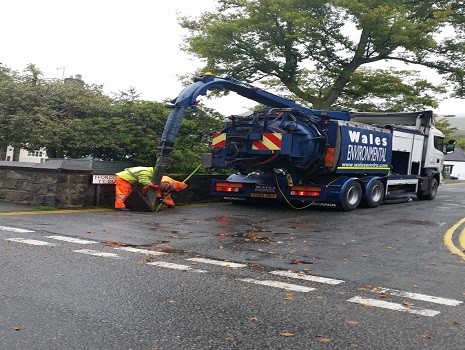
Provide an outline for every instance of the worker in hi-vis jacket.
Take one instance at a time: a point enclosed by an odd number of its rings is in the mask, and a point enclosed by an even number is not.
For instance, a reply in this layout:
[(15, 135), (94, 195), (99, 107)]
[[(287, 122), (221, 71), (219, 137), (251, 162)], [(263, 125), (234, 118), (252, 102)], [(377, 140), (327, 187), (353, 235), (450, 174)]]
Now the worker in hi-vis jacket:
[(157, 193), (157, 198), (160, 202), (164, 203), (167, 207), (172, 208), (176, 205), (173, 200), (169, 194), (173, 191), (179, 191), (184, 190), (187, 186), (187, 184), (183, 182), (177, 181), (167, 176), (163, 176), (161, 182), (159, 186), (159, 190)]
[(174, 207), (175, 204), (169, 194), (172, 190), (179, 191), (185, 189), (187, 184), (175, 180), (167, 176), (163, 176), (160, 185), (154, 184), (152, 183), (152, 179), (154, 171), (154, 167), (145, 167), (139, 166), (137, 167), (127, 168), (123, 171), (116, 173), (115, 188), (115, 210), (129, 210), (126, 207), (124, 202), (132, 192), (133, 186), (139, 184), (143, 186), (142, 193), (145, 194), (150, 187), (157, 191), (157, 199), (169, 207)]

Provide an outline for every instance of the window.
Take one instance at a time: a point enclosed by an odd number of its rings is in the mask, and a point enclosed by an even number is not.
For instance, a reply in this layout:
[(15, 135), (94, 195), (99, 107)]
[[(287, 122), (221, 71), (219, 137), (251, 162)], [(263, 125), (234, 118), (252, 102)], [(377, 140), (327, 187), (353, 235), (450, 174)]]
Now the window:
[(452, 171), (453, 165), (444, 165), (443, 171), (453, 172)]
[(43, 157), (44, 153), (43, 151), (39, 151), (35, 150), (37, 151), (28, 151), (28, 156), (31, 157)]
[(442, 152), (444, 151), (444, 138), (439, 136), (434, 136), (434, 147), (438, 150)]

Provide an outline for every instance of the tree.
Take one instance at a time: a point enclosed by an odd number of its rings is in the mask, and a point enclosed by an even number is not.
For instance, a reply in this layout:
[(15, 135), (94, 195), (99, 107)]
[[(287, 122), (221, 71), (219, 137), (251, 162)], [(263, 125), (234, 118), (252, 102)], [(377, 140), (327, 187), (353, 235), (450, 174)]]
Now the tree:
[(45, 80), (41, 78), (41, 71), (33, 64), (27, 66), (23, 75), (5, 68), (0, 73), (0, 123), (3, 127), (0, 131), (0, 139), (3, 144), (12, 145), (16, 148), (37, 149), (45, 146), (49, 158), (63, 158), (69, 150), (71, 145), (76, 142), (77, 131), (82, 121), (100, 113), (99, 111), (108, 106), (110, 101), (108, 97), (104, 96), (100, 86), (87, 85), (79, 79), (69, 79), (64, 82)]
[(41, 94), (40, 103), (33, 116), (40, 122), (40, 128), (36, 125), (32, 134), (36, 138), (28, 140), (27, 147), (31, 148), (46, 147), (49, 158), (63, 158), (70, 155), (74, 145), (85, 142), (90, 137), (89, 133), (85, 133), (81, 139), (79, 132), (87, 121), (108, 113), (108, 109), (111, 104), (111, 99), (104, 95), (102, 91), (102, 87), (97, 85), (88, 85), (79, 79), (71, 79), (63, 83), (59, 81), (48, 82), (44, 82), (37, 88), (37, 93)]
[[(155, 165), (160, 140), (169, 112), (163, 103), (139, 100), (131, 94), (121, 93), (104, 114), (98, 114), (82, 120), (75, 131), (75, 143), (68, 145), (68, 157), (79, 158), (88, 156), (102, 160), (131, 160), (138, 164), (149, 165)], [(198, 112), (189, 111), (183, 120), (167, 170), (172, 173), (184, 173), (192, 170), (200, 161), (201, 153), (208, 151), (211, 140), (212, 131), (218, 129), (222, 124), (222, 116), (209, 108), (200, 108)]]
[[(104, 95), (100, 85), (86, 85), (81, 79), (68, 79), (63, 82), (42, 79), (40, 69), (30, 64), (22, 74), (0, 66), (0, 144), (5, 151), (6, 146), (12, 145), (16, 148), (38, 149), (45, 146), (49, 158), (80, 158), (89, 157), (102, 160), (131, 160), (138, 164), (155, 165), (161, 136), (170, 110), (163, 103), (140, 100), (137, 92), (134, 88), (115, 94), (111, 97)], [(222, 116), (209, 108), (202, 108), (197, 112), (191, 111), (186, 115), (173, 152), (173, 159), (167, 170), (173, 173), (191, 171), (200, 161), (200, 153), (208, 151), (212, 132), (222, 125)]]
[(82, 121), (78, 127), (76, 141), (71, 147), (69, 155), (75, 158), (88, 156), (102, 160), (131, 160), (143, 164), (155, 164), (158, 144), (168, 112), (162, 103), (129, 99), (125, 98), (114, 100), (105, 109)]
[(188, 111), (183, 120), (175, 143), (173, 151), (170, 155), (170, 163), (166, 170), (170, 172), (190, 173), (201, 161), (201, 154), (209, 151), (211, 145), (213, 133), (221, 129), (224, 123), (222, 115), (212, 109), (207, 108), (203, 106), (199, 106), (198, 112)]
[(11, 140), (13, 139), (14, 130), (11, 126), (10, 117), (16, 108), (19, 100), (15, 91), (15, 77), (9, 68), (0, 65), (0, 145), (2, 160), (6, 152), (6, 147), (12, 144)]
[[(342, 97), (351, 95), (355, 96), (366, 90), (365, 79), (360, 80), (361, 68), (369, 68), (376, 63), (398, 62), (430, 68), (438, 73), (454, 86), (454, 93), (458, 96), (465, 94), (465, 64), (463, 58), (465, 51), (464, 33), (465, 11), (462, 0), (330, 0), (218, 0), (217, 11), (204, 13), (198, 18), (180, 18), (180, 24), (190, 32), (183, 49), (205, 60), (205, 70), (231, 76), (242, 81), (252, 82), (261, 81), (267, 86), (277, 83), (299, 99), (319, 109), (329, 109), (344, 102)], [(383, 86), (382, 81), (396, 75), (389, 74), (389, 70), (381, 69), (370, 71), (371, 81), (376, 80), (378, 88)], [(410, 84), (403, 82), (404, 86), (413, 92), (436, 87), (429, 83)], [(434, 103), (435, 95), (430, 95), (427, 99), (411, 101), (414, 105)], [(388, 84), (383, 84), (387, 89), (375, 91), (382, 96), (388, 92)], [(389, 108), (398, 108), (403, 104), (393, 103)], [(442, 32), (447, 30), (452, 34), (446, 36)], [(375, 90), (369, 90), (374, 96)]]
[[(424, 79), (421, 79), (418, 71), (397, 70), (393, 68), (385, 69), (372, 69), (362, 68), (354, 72), (351, 79), (333, 105), (332, 109), (349, 110), (355, 110), (363, 112), (389, 111), (393, 112), (398, 111), (411, 111), (420, 110), (428, 106), (434, 108), (438, 108), (437, 96), (446, 92), (446, 89), (442, 86), (436, 86)], [(265, 81), (269, 86), (280, 92), (287, 97), (295, 100), (305, 105), (308, 102), (299, 98), (295, 98), (287, 93), (286, 89), (275, 79), (269, 79)], [(325, 77), (323, 72), (313, 72), (320, 82), (320, 86), (331, 84), (331, 80)], [(321, 95), (320, 91), (311, 86), (312, 83), (315, 79), (308, 83), (302, 82), (302, 86), (308, 91), (312, 91), (316, 95)]]
[(456, 146), (458, 148), (462, 148), (460, 149), (465, 150), (465, 137), (460, 137), (455, 141), (457, 141)]
[(452, 126), (450, 122), (450, 121), (445, 118), (440, 118), (439, 120), (436, 116), (434, 119), (434, 124), (436, 128), (442, 131), (445, 137), (446, 138), (450, 138), (450, 137), (454, 132), (458, 130), (457, 128)]
[[(34, 120), (27, 120), (29, 115), (32, 115), (36, 106), (35, 89), (38, 79), (39, 72), (34, 65), (30, 65), (25, 69), (28, 74), (23, 75), (6, 67), (0, 66), (0, 142), (2, 150), (2, 156), (3, 158), (7, 146), (13, 146), (18, 149), (26, 144), (25, 139), (30, 137), (31, 123)], [(14, 153), (13, 160), (17, 160), (18, 154)]]

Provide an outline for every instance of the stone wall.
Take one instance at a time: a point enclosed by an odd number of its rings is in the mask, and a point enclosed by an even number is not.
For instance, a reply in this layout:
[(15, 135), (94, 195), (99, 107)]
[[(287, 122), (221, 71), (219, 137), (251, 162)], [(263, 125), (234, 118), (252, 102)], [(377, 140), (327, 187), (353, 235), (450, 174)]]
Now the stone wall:
[[(114, 201), (114, 184), (92, 185), (93, 170), (86, 166), (70, 160), (51, 160), (40, 164), (4, 161), (0, 161), (0, 200), (36, 206), (49, 206), (61, 209), (67, 209), (91, 207), (113, 207)], [(180, 192), (175, 192), (171, 195), (177, 204), (196, 202), (217, 201), (218, 198), (209, 196), (210, 185), (212, 178), (221, 179), (227, 178), (223, 175), (194, 175), (189, 180), (187, 189)], [(174, 175), (166, 174), (182, 182), (186, 175)]]
[(89, 185), (91, 170), (81, 167), (80, 165), (68, 160), (54, 160), (38, 164), (3, 161), (0, 162), (0, 200), (26, 204), (33, 206), (50, 206), (62, 209), (67, 208), (81, 208), (90, 205), (94, 199), (94, 191)]

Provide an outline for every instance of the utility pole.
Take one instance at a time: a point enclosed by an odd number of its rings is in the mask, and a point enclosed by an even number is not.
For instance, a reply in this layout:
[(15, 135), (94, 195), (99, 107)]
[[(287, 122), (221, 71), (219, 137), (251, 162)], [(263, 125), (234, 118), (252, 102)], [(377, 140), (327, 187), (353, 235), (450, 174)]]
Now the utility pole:
[(61, 81), (64, 81), (65, 67), (60, 67), (56, 69), (59, 70), (61, 69), (62, 71), (62, 76)]

